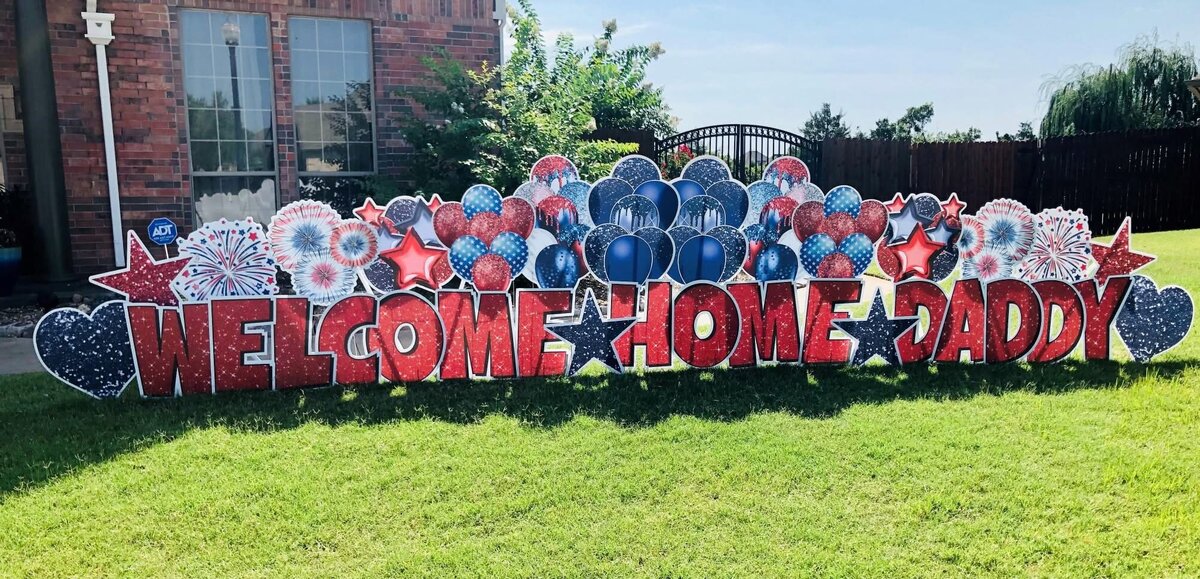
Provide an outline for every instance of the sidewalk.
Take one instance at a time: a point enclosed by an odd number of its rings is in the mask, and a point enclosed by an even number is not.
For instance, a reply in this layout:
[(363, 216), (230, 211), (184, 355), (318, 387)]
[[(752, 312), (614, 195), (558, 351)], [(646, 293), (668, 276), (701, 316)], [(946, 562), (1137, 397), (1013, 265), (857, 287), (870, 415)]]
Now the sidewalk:
[(43, 368), (37, 360), (34, 351), (32, 339), (22, 338), (0, 338), (0, 375), (19, 374), (33, 372), (44, 372)]

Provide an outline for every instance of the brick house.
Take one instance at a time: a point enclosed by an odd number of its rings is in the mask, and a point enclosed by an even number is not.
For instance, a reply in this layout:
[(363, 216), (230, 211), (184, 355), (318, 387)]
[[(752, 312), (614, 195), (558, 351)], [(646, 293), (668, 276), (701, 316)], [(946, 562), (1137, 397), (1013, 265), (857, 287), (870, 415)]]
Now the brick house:
[(67, 279), (113, 268), (116, 259), (96, 50), (82, 12), (112, 16), (111, 41), (106, 47), (121, 227), (144, 233), (149, 220), (164, 215), (178, 223), (183, 235), (200, 221), (247, 215), (267, 219), (276, 207), (298, 198), (301, 188), (333, 196), (344, 194), (357, 177), (374, 174), (395, 175), (404, 167), (406, 149), (393, 120), (412, 112), (394, 95), (396, 89), (419, 82), (425, 72), (419, 58), (442, 50), (472, 66), (500, 60), (504, 0), (101, 0), (92, 8), (86, 0), (0, 0), (0, 182), (32, 193), (26, 207), (33, 239), (24, 242), (33, 270), (47, 279)]

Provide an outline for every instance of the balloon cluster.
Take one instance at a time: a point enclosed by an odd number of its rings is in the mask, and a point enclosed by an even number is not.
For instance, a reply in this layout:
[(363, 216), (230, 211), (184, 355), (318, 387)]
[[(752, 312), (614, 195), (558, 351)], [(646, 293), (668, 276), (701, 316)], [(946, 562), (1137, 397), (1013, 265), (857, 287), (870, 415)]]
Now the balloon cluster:
[(863, 200), (859, 192), (852, 187), (843, 185), (833, 188), (819, 200), (813, 199), (800, 203), (791, 214), (790, 228), (780, 235), (779, 243), (795, 252), (803, 269), (809, 276), (821, 278), (847, 278), (860, 276), (874, 259), (874, 243), (882, 236), (887, 225), (887, 211), (881, 202), (874, 200)]
[(793, 214), (802, 203), (813, 201), (820, 203), (824, 200), (823, 192), (809, 181), (810, 175), (807, 165), (796, 157), (780, 157), (771, 162), (765, 170), (762, 179), (749, 185), (750, 210), (743, 232), (748, 242), (748, 249), (743, 269), (759, 281), (794, 280), (800, 272), (798, 250), (781, 243), (781, 237), (791, 229)]
[(527, 242), (532, 259), (527, 261), (522, 273), (526, 278), (544, 288), (573, 288), (580, 277), (588, 273), (583, 258), (583, 240), (592, 224), (587, 212), (587, 195), (592, 185), (581, 180), (574, 164), (562, 155), (549, 155), (536, 162), (530, 172), (530, 180), (517, 188), (514, 195), (527, 201), (535, 210), (535, 228), (529, 236)]
[(598, 279), (608, 282), (644, 283), (649, 280), (660, 278), (673, 263), (675, 246), (667, 232), (679, 212), (679, 193), (672, 184), (662, 180), (658, 166), (646, 157), (635, 155), (623, 158), (615, 164), (610, 176), (599, 180), (590, 189), (587, 196), (588, 216), (595, 225), (585, 237), (583, 254), (588, 267)]
[(450, 266), (455, 273), (472, 284), (478, 291), (505, 291), (512, 279), (523, 270), (528, 259), (528, 246), (526, 240), (534, 228), (534, 212), (528, 202), (518, 197), (502, 198), (498, 191), (488, 185), (474, 185), (465, 192), (461, 202), (444, 202), (434, 214), (433, 228), (441, 242), (449, 247)]
[[(367, 286), (376, 293), (384, 293), (415, 288), (435, 289), (442, 286), (453, 276), (447, 255), (448, 249), (437, 237), (432, 225), (434, 212), (442, 203), (437, 195), (429, 199), (407, 196), (394, 197), (384, 206), (377, 205), (372, 198), (367, 198), (360, 207), (353, 209), (359, 233), (363, 235), (375, 235), (378, 258), (360, 266)], [(353, 256), (358, 239), (351, 231), (340, 235), (335, 231), (336, 243), (343, 247), (337, 251), (347, 256)]]
[(954, 193), (944, 202), (931, 193), (922, 193), (905, 196), (898, 193), (886, 206), (889, 212), (887, 231), (877, 247), (878, 260), (881, 269), (895, 281), (911, 278), (929, 279), (935, 281), (947, 279), (959, 263), (961, 241), (982, 240), (978, 237), (969, 237), (976, 231), (964, 225), (975, 218), (961, 214), (966, 205)]
[(672, 181), (671, 185), (677, 192), (680, 203), (678, 214), (668, 233), (675, 247), (675, 258), (668, 270), (670, 277), (681, 284), (698, 281), (723, 282), (733, 277), (741, 267), (747, 252), (746, 238), (740, 229), (748, 217), (750, 209), (750, 196), (744, 184), (733, 179), (730, 170), (723, 160), (714, 156), (700, 156), (691, 160), (684, 168), (679, 179)]

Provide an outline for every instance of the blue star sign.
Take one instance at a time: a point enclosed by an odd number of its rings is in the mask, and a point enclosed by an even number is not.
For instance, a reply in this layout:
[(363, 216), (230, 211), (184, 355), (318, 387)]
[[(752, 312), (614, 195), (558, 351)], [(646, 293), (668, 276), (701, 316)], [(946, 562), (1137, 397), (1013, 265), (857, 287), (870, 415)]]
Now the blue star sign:
[(636, 322), (636, 318), (626, 318), (604, 321), (601, 316), (592, 291), (587, 290), (580, 319), (577, 323), (548, 326), (545, 328), (573, 346), (567, 375), (576, 375), (590, 360), (598, 360), (617, 373), (623, 372), (623, 367), (618, 357), (613, 343)]
[(876, 291), (868, 316), (863, 320), (838, 320), (832, 321), (838, 328), (851, 336), (855, 342), (851, 362), (856, 365), (863, 365), (877, 355), (888, 364), (895, 366), (900, 365), (899, 351), (896, 342), (897, 338), (918, 322), (919, 316), (908, 316), (889, 318), (886, 311), (881, 293)]

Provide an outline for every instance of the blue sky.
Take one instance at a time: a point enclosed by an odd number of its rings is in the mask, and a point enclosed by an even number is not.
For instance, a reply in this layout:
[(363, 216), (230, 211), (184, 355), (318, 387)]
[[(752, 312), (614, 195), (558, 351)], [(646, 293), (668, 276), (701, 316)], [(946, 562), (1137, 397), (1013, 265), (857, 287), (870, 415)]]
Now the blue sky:
[(590, 42), (599, 34), (601, 20), (616, 17), (619, 27), (616, 45), (661, 41), (667, 53), (650, 66), (650, 80), (662, 87), (682, 130), (722, 122), (758, 123), (795, 131), (823, 101), (845, 111), (849, 126), (869, 129), (879, 117), (897, 118), (907, 107), (932, 100), (936, 110), (931, 129), (942, 131), (978, 127), (988, 139), (998, 132), (1014, 132), (1021, 121), (1038, 121), (1045, 108), (1040, 89), (1043, 83), (1070, 65), (1112, 63), (1120, 46), (1143, 34), (1157, 33), (1161, 42), (1194, 42), (1200, 34), (1200, 0), (1083, 1), (1079, 0), (925, 1), (790, 2), (765, 0), (668, 2), (659, 0), (533, 0), (547, 37), (570, 31), (581, 42)]

